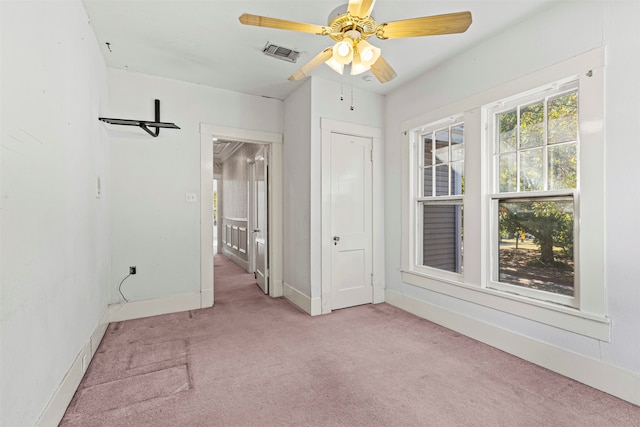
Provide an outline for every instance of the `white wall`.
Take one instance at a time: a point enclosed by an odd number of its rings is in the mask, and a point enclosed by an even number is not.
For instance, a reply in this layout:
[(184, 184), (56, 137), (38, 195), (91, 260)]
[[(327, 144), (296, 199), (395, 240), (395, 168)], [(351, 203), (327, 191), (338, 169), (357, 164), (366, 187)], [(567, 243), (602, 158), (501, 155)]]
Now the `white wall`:
[[(1, 1), (1, 55), (2, 56), (1, 211), (0, 380), (0, 424), (4, 426), (33, 426), (98, 324), (107, 304), (110, 260), (108, 209), (111, 196), (108, 137), (98, 119), (107, 107), (107, 86), (106, 67), (81, 2), (15, 2)], [(96, 197), (98, 175), (101, 181), (102, 196)]]
[(282, 133), (283, 119), (283, 101), (244, 94), (163, 78), (114, 70), (109, 70), (110, 96), (109, 117), (141, 119), (153, 119), (153, 99), (161, 99), (161, 120), (177, 123), (181, 130), (162, 129), (158, 138), (152, 138), (141, 129), (107, 125), (111, 139), (113, 201), (112, 206), (112, 273), (111, 302), (119, 302), (117, 284), (128, 272), (128, 266), (137, 266), (137, 275), (126, 280), (121, 288), (128, 300), (143, 300), (167, 296), (200, 292), (200, 194), (197, 203), (185, 203), (185, 193), (200, 193), (200, 122), (229, 127), (277, 133)]
[(351, 111), (351, 87), (349, 83), (350, 76), (345, 75), (345, 82), (342, 87), (343, 101), (340, 100), (341, 84), (312, 76), (295, 92), (285, 100), (284, 166), (285, 194), (285, 228), (284, 281), (309, 298), (319, 298), (321, 294), (321, 134), (320, 122), (322, 118), (379, 128), (383, 128), (383, 96), (359, 89), (354, 89), (354, 109)]
[[(638, 118), (640, 114), (640, 59), (637, 54), (640, 50), (640, 5), (636, 2), (615, 1), (611, 2), (561, 2), (441, 65), (388, 96), (386, 104), (386, 182), (385, 225), (387, 288), (428, 303), (517, 333), (619, 367), (640, 373), (640, 343), (636, 328), (640, 321), (640, 289), (637, 278), (635, 242), (640, 241), (640, 227), (637, 217), (640, 198), (634, 184), (640, 181), (640, 169), (636, 166), (640, 153)], [(606, 154), (606, 281), (609, 316), (612, 324), (612, 343), (603, 342), (418, 288), (402, 282), (400, 271), (401, 237), (401, 149), (400, 124), (404, 121), (441, 107), (601, 46), (605, 46), (607, 55), (605, 144)]]
[(223, 186), (222, 195), (223, 206), (222, 214), (224, 218), (239, 218), (248, 219), (249, 215), (249, 208), (248, 206), (249, 194), (250, 165), (247, 160), (254, 158), (261, 145), (257, 144), (244, 144), (224, 162), (221, 185)]
[(311, 137), (310, 133), (311, 123), (311, 80), (307, 80), (293, 93), (284, 101), (283, 169), (283, 217), (284, 225), (283, 270), (283, 281), (303, 294), (309, 297), (311, 293), (310, 264), (310, 189)]

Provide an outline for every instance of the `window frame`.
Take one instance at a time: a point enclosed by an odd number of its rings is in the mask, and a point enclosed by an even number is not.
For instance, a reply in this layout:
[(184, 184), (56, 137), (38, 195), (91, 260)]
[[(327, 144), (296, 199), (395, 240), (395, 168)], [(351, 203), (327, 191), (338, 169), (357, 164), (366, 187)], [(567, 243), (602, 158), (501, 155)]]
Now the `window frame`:
[[(450, 136), (452, 127), (464, 125), (464, 114), (459, 114), (431, 123), (414, 132), (415, 140), (412, 146), (412, 157), (414, 188), (413, 196), (415, 211), (414, 217), (415, 221), (414, 257), (412, 267), (417, 271), (458, 281), (462, 280), (464, 268), (464, 257), (460, 254), (462, 261), (459, 272), (453, 272), (434, 267), (424, 265), (422, 261), (423, 257), (423, 240), (417, 237), (424, 234), (424, 222), (417, 219), (423, 216), (421, 212), (423, 207), (429, 205), (433, 206), (438, 205), (452, 206), (457, 205), (464, 207), (464, 194), (454, 195), (449, 194), (439, 196), (435, 194), (436, 180), (432, 179), (433, 191), (431, 196), (424, 196), (424, 173), (426, 166), (424, 160), (424, 136), (429, 133), (435, 133), (444, 128), (448, 129)], [(451, 144), (449, 144), (449, 152), (447, 164), (449, 168), (448, 175), (448, 191), (451, 192)], [(434, 175), (436, 163), (431, 163), (430, 167), (434, 168)], [(463, 153), (463, 168), (465, 158)]]
[[(545, 135), (543, 144), (539, 146), (521, 148), (517, 142), (513, 152), (516, 156), (517, 171), (520, 170), (520, 153), (542, 148), (543, 178), (543, 190), (520, 190), (521, 181), (519, 172), (516, 176), (516, 191), (501, 192), (499, 178), (500, 169), (499, 160), (501, 153), (497, 146), (497, 118), (499, 114), (515, 109), (518, 113), (521, 108), (541, 101), (545, 104), (551, 99), (576, 91), (578, 95), (578, 116), (580, 124), (580, 110), (581, 104), (580, 79), (577, 75), (560, 81), (556, 81), (544, 86), (482, 106), (486, 112), (486, 147), (489, 182), (488, 187), (490, 231), (488, 235), (491, 254), (486, 282), (486, 287), (500, 291), (516, 294), (525, 297), (549, 302), (580, 309), (580, 276), (578, 272), (581, 266), (579, 251), (574, 251), (574, 296), (568, 296), (537, 290), (500, 281), (499, 276), (499, 244), (498, 203), (505, 200), (537, 200), (566, 197), (571, 199), (574, 207), (574, 222), (573, 233), (574, 247), (579, 247), (580, 237), (577, 226), (580, 222), (579, 211), (579, 200), (581, 171), (580, 142), (580, 125), (578, 124), (578, 134), (575, 139), (578, 160), (576, 189), (548, 190), (548, 153), (549, 147), (559, 146), (566, 143), (549, 144), (547, 140), (547, 110), (545, 106), (543, 126)], [(520, 126), (519, 113), (516, 127)]]
[[(601, 47), (531, 73), (404, 121), (401, 125), (402, 151), (402, 213), (401, 278), (403, 283), (441, 294), (442, 302), (453, 299), (468, 302), (604, 341), (611, 341), (611, 327), (606, 308), (604, 208), (604, 92), (605, 48)], [(575, 271), (576, 280), (581, 281), (576, 296), (579, 300), (578, 307), (570, 307), (546, 301), (534, 299), (488, 287), (492, 257), (490, 239), (494, 229), (490, 212), (492, 181), (489, 173), (493, 152), (493, 141), (489, 139), (487, 127), (488, 107), (501, 99), (520, 96), (529, 91), (533, 93), (553, 84), (573, 79), (579, 80), (580, 169), (590, 171), (580, 176), (579, 191), (574, 192), (575, 214), (580, 220), (574, 227), (580, 238), (574, 241), (575, 258), (580, 260), (580, 268)], [(448, 274), (415, 268), (415, 210), (413, 197), (416, 183), (411, 172), (413, 165), (412, 151), (424, 123), (435, 123), (445, 117), (449, 118), (464, 111), (465, 138), (464, 251), (464, 275)]]

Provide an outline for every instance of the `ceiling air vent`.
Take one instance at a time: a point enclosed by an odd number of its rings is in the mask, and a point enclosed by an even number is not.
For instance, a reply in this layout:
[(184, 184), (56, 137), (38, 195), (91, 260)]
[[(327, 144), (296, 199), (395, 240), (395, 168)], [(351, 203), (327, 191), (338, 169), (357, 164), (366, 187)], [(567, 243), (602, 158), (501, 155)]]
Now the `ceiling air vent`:
[(287, 48), (280, 46), (275, 45), (268, 42), (263, 50), (266, 55), (270, 56), (290, 62), (296, 62), (300, 52)]

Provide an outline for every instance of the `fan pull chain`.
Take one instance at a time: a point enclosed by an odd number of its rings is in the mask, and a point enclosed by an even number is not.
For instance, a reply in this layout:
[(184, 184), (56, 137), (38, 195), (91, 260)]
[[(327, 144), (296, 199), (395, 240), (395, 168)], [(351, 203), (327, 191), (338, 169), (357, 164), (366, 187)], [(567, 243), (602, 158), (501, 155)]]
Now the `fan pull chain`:
[(354, 105), (353, 84), (351, 86), (351, 103), (350, 110), (353, 111), (355, 109)]
[(344, 100), (343, 91), (343, 82), (341, 82), (340, 85), (341, 88), (340, 93), (340, 100), (342, 101)]

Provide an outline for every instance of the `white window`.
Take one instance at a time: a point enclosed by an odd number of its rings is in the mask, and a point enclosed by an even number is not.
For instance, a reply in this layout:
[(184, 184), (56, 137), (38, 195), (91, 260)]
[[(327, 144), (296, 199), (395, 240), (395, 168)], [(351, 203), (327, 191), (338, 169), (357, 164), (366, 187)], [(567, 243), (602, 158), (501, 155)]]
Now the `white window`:
[(408, 284), (602, 340), (610, 340), (610, 325), (606, 313), (604, 262), (604, 49), (597, 49), (409, 120), (402, 125), (404, 157), (402, 280)]
[(437, 124), (428, 126), (419, 134), (419, 140), (415, 145), (416, 173), (417, 181), (415, 198), (416, 216), (416, 265), (456, 273), (462, 273), (463, 247), (463, 206), (464, 182), (464, 125), (460, 121), (450, 124)]
[(579, 306), (576, 297), (579, 285), (575, 276), (575, 261), (574, 240), (577, 236), (576, 219), (579, 182), (579, 103), (578, 81), (574, 80), (563, 84), (554, 84), (549, 88), (506, 102), (502, 100), (489, 109), (488, 120), (489, 138), (493, 146), (491, 166), (493, 180), (490, 192), (490, 216), (494, 225), (491, 243), (493, 258), (489, 287), (529, 297), (574, 307)]

